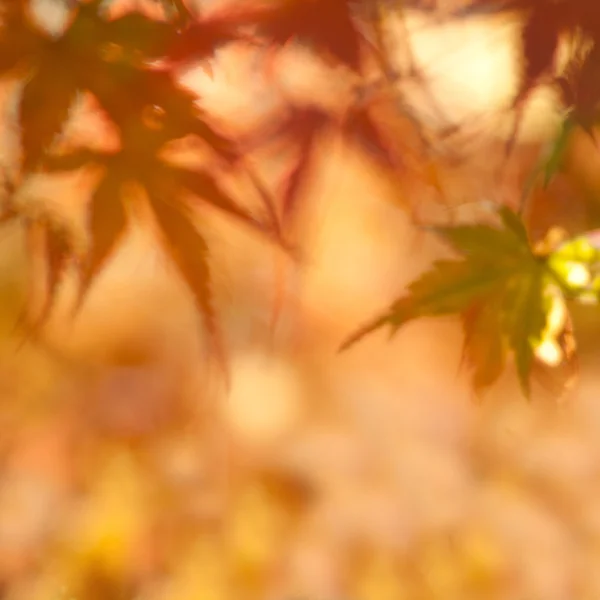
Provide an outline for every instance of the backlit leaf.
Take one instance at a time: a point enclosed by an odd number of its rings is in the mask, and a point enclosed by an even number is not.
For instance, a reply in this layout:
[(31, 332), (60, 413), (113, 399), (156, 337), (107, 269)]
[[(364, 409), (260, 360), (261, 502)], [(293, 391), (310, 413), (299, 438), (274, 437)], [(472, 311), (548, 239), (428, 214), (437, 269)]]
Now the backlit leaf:
[(504, 267), (483, 266), (467, 261), (436, 261), (429, 270), (409, 286), (407, 295), (395, 302), (386, 315), (377, 319), (354, 334), (343, 344), (342, 349), (346, 349), (368, 334), (387, 324), (393, 328), (393, 332), (411, 320), (419, 317), (445, 315), (459, 313), (469, 307), (471, 303), (486, 296), (502, 285), (511, 274), (511, 270)]
[(543, 184), (546, 188), (554, 176), (558, 172), (562, 165), (567, 147), (576, 124), (571, 118), (566, 118), (562, 125), (559, 134), (552, 144), (550, 150), (545, 158), (543, 165)]
[(122, 197), (123, 186), (125, 182), (108, 174), (102, 180), (96, 189), (91, 199), (89, 210), (88, 224), (90, 237), (90, 249), (84, 263), (80, 292), (80, 302), (85, 297), (92, 283), (115, 250), (126, 229), (127, 219)]
[(211, 277), (207, 245), (204, 239), (191, 222), (191, 213), (181, 204), (176, 206), (173, 201), (157, 197), (149, 190), (149, 195), (154, 213), (163, 238), (163, 242), (168, 253), (192, 293), (203, 320), (218, 361), (224, 364), (224, 353), (222, 335), (214, 303), (211, 285)]
[(235, 218), (243, 223), (255, 228), (258, 224), (252, 215), (225, 193), (220, 188), (213, 177), (206, 173), (180, 168), (173, 168), (173, 178), (180, 183), (181, 187), (195, 196), (199, 199), (208, 203), (228, 215)]
[(501, 304), (497, 297), (487, 298), (473, 305), (463, 313), (462, 318), (465, 337), (463, 349), (463, 357), (471, 369), (473, 389), (478, 392), (495, 382), (504, 370), (507, 352), (501, 326), (500, 315)]
[(540, 341), (547, 319), (543, 295), (544, 293), (545, 275), (543, 268), (539, 267), (518, 278), (514, 279), (508, 290), (508, 300), (505, 305), (503, 316), (503, 329), (507, 334), (509, 346), (513, 352), (520, 384), (524, 394), (528, 397), (530, 393), (529, 376), (531, 372), (535, 355), (535, 347)]
[(456, 250), (473, 261), (503, 263), (509, 262), (513, 264), (517, 261), (525, 261), (533, 259), (524, 227), (520, 219), (509, 208), (501, 207), (498, 211), (501, 221), (502, 227), (500, 228), (484, 224), (460, 225), (449, 227), (437, 227), (432, 230)]
[(46, 218), (36, 224), (42, 229), (44, 260), (46, 267), (47, 275), (45, 295), (45, 300), (39, 315), (33, 327), (33, 331), (44, 325), (51, 312), (55, 302), (58, 291), (62, 282), (73, 252), (73, 242), (70, 234), (65, 225), (55, 223), (52, 219)]

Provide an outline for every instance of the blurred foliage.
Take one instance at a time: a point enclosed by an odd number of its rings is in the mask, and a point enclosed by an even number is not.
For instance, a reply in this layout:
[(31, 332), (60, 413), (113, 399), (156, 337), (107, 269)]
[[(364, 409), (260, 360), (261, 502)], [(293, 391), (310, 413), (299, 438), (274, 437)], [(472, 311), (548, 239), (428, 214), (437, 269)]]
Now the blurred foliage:
[[(533, 589), (516, 542), (491, 529), (483, 516), (467, 514), (450, 526), (412, 531), (404, 548), (362, 539), (359, 528), (373, 525), (363, 511), (326, 510), (328, 496), (360, 497), (372, 482), (368, 476), (331, 472), (326, 484), (298, 469), (256, 458), (261, 452), (233, 436), (212, 401), (207, 376), (201, 391), (189, 392), (177, 367), (162, 368), (147, 349), (116, 348), (111, 364), (93, 365), (64, 354), (45, 339), (73, 278), (77, 289), (67, 312), (75, 316), (127, 236), (140, 225), (161, 249), (192, 297), (210, 343), (210, 357), (230, 376), (232, 357), (216, 301), (214, 249), (223, 231), (211, 228), (213, 212), (266, 242), (291, 261), (303, 261), (307, 247), (300, 216), (306, 190), (314, 177), (324, 137), (350, 145), (397, 190), (414, 178), (444, 201), (443, 170), (449, 157), (439, 150), (456, 131), (456, 124), (435, 133), (417, 118), (402, 93), (404, 83), (416, 84), (430, 104), (437, 105), (410, 50), (408, 29), (398, 34), (409, 50), (406, 69), (396, 68), (385, 38), (386, 17), (404, 18), (403, 3), (380, 0), (283, 0), (279, 2), (233, 2), (197, 11), (182, 0), (138, 3), (119, 13), (119, 0), (56, 1), (66, 12), (64, 28), (52, 33), (40, 25), (30, 0), (0, 0), (0, 76), (6, 84), (17, 82), (19, 158), (3, 166), (2, 225), (4, 233), (0, 271), (0, 463), (0, 595), (15, 600), (243, 600), (313, 597), (310, 560), (302, 557), (302, 535), (312, 527), (319, 542), (332, 544), (329, 574), (315, 579), (360, 600), (524, 597)], [(526, 102), (538, 86), (548, 82), (559, 91), (562, 114), (556, 137), (543, 148), (517, 193), (476, 222), (423, 223), (417, 219), (419, 200), (403, 195), (399, 203), (420, 230), (447, 246), (387, 311), (349, 337), (344, 347), (388, 324), (394, 333), (414, 319), (457, 315), (472, 388), (478, 393), (498, 385), (511, 359), (523, 393), (532, 396), (532, 380), (551, 374), (558, 382), (551, 390), (555, 399), (574, 389), (578, 368), (577, 339), (588, 349), (598, 347), (584, 319), (596, 320), (600, 291), (600, 237), (596, 223), (575, 232), (557, 221), (538, 235), (535, 219), (526, 218), (536, 192), (547, 192), (568, 170), (568, 159), (581, 131), (594, 143), (599, 100), (600, 10), (586, 0), (480, 0), (451, 13), (456, 20), (494, 11), (521, 14), (522, 74), (509, 112), (516, 122), (505, 147), (507, 157), (514, 151)], [(210, 75), (222, 48), (236, 44), (260, 50), (260, 77), (280, 95), (281, 111), (239, 136), (201, 106), (201, 97), (182, 84), (184, 71), (200, 63)], [(521, 492), (520, 507), (547, 502), (556, 513), (580, 508), (570, 486), (558, 480), (545, 487), (531, 474), (538, 459), (514, 458), (494, 436), (497, 415), (518, 421), (514, 428), (527, 431), (526, 403), (479, 415), (485, 452), (473, 432), (460, 452), (472, 480), (480, 467), (484, 493), (508, 507), (517, 495), (510, 477), (525, 481), (535, 492)], [(288, 98), (278, 82), (277, 61), (291, 47), (302, 47), (348, 95), (331, 105)], [(35, 177), (63, 177), (75, 173), (90, 175), (86, 242), (55, 205), (35, 197), (28, 186)], [(243, 395), (261, 395), (265, 418), (252, 421), (259, 432), (291, 429), (302, 411), (274, 396), (287, 394), (286, 384), (264, 389), (250, 377), (228, 397), (235, 409), (260, 410)], [(95, 115), (117, 142), (80, 143), (68, 131), (80, 100), (90, 100)], [(278, 158), (291, 155), (278, 186), (263, 180), (253, 161), (255, 153), (274, 148)], [(451, 452), (438, 440), (432, 445), (442, 480), (460, 476)], [(422, 463), (403, 465), (416, 488), (428, 465), (426, 451), (412, 439)], [(398, 503), (411, 496), (416, 514), (428, 505), (405, 483), (400, 495), (393, 481), (388, 490)], [(193, 144), (194, 165), (177, 161), (177, 146)], [(557, 68), (557, 55), (565, 38), (572, 46), (565, 68)], [(295, 389), (303, 387), (284, 369), (272, 375)], [(401, 439), (393, 457), (399, 463), (413, 456)], [(330, 440), (313, 465), (325, 464), (336, 445)], [(397, 130), (382, 118), (381, 102), (394, 114)], [(443, 214), (452, 217), (454, 207), (440, 202)], [(432, 487), (434, 506), (446, 502)], [(485, 513), (485, 497), (472, 502)], [(274, 312), (282, 309), (279, 289)], [(592, 533), (582, 543), (598, 543)]]

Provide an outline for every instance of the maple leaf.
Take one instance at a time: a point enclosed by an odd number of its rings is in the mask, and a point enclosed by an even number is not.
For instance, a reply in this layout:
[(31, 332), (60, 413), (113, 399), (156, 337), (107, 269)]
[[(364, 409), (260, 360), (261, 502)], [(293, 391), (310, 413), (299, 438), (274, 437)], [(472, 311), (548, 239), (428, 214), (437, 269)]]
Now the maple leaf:
[(528, 243), (526, 233), (518, 220), (516, 222), (509, 216), (515, 213), (502, 206), (499, 210), (502, 220), (503, 229), (487, 225), (480, 224), (474, 225), (459, 225), (451, 227), (436, 227), (432, 229), (436, 234), (471, 261), (485, 263), (506, 264), (510, 267), (517, 267), (524, 260), (531, 259), (532, 255)]
[(463, 357), (471, 366), (473, 384), (477, 392), (494, 382), (501, 373), (507, 350), (511, 351), (523, 393), (528, 397), (530, 393), (530, 377), (547, 322), (549, 309), (546, 300), (546, 290), (555, 280), (545, 259), (535, 255), (531, 249), (525, 229), (519, 218), (508, 208), (499, 208), (501, 227), (479, 224), (432, 229), (463, 256), (462, 260), (438, 260), (418, 279), (409, 285), (406, 295), (399, 298), (386, 313), (357, 331), (342, 346), (342, 351), (366, 335), (385, 325), (390, 325), (393, 333), (408, 322), (419, 317), (456, 314), (461, 315), (465, 334)]
[(232, 4), (214, 12), (204, 20), (192, 26), (182, 34), (180, 41), (169, 55), (180, 60), (186, 57), (197, 58), (207, 56), (215, 46), (233, 39), (240, 39), (240, 34), (235, 32), (242, 27), (255, 27), (276, 46), (281, 46), (292, 40), (296, 40), (311, 47), (322, 56), (329, 56), (354, 70), (358, 70), (360, 61), (360, 52), (364, 39), (354, 22), (348, 0), (284, 0), (280, 2), (248, 2), (240, 6)]
[(199, 18), (182, 29), (172, 38), (163, 58), (170, 64), (177, 67), (184, 66), (192, 62), (212, 58), (216, 50), (229, 43), (242, 40), (254, 43), (253, 37), (238, 31), (239, 25), (244, 23), (245, 19), (238, 19), (239, 6), (222, 12)]
[(253, 134), (245, 145), (254, 149), (275, 142), (292, 148), (297, 157), (285, 177), (282, 185), (281, 200), (281, 211), (284, 222), (292, 219), (297, 209), (299, 199), (306, 181), (310, 176), (314, 164), (315, 154), (321, 135), (332, 122), (332, 117), (322, 109), (312, 106), (292, 105), (288, 107), (287, 114), (274, 125), (270, 125)]
[[(53, 309), (58, 291), (74, 253), (75, 245), (73, 235), (67, 226), (49, 215), (45, 215), (38, 217), (30, 217), (25, 219), (25, 232), (31, 248), (42, 260), (46, 276), (45, 295), (44, 301), (38, 314), (25, 328), (29, 337), (37, 337), (40, 330), (45, 324)], [(29, 320), (22, 316), (19, 320), (22, 326)]]
[(174, 203), (163, 196), (150, 192), (149, 196), (153, 211), (161, 231), (163, 243), (169, 255), (177, 267), (180, 274), (193, 294), (195, 302), (204, 320), (205, 327), (213, 346), (214, 354), (221, 365), (225, 365), (225, 355), (222, 336), (213, 302), (213, 297), (211, 287), (211, 276), (208, 258), (208, 248), (206, 242), (191, 222), (191, 215), (189, 209), (182, 203)]
[(529, 376), (533, 365), (535, 354), (535, 347), (540, 341), (547, 317), (543, 300), (544, 290), (546, 283), (544, 265), (536, 263), (525, 275), (514, 279), (506, 292), (508, 300), (502, 316), (502, 329), (507, 335), (509, 346), (513, 353), (521, 387), (527, 397), (530, 395), (530, 389)]
[(449, 315), (460, 312), (477, 300), (488, 295), (496, 288), (503, 284), (510, 272), (505, 269), (488, 269), (468, 261), (456, 261), (440, 260), (433, 263), (431, 269), (408, 287), (408, 295), (402, 297), (394, 303), (386, 314), (376, 319), (359, 330), (343, 343), (342, 350), (349, 348), (366, 335), (385, 325), (391, 325), (393, 333), (410, 321), (419, 317)]
[(20, 113), (21, 136), (23, 151), (23, 167), (28, 170), (32, 170), (37, 165), (47, 149), (60, 131), (68, 115), (69, 110), (75, 99), (78, 89), (77, 82), (65, 68), (60, 55), (56, 53), (52, 43), (47, 46), (47, 54), (32, 77), (25, 85), (21, 101)]
[[(71, 21), (65, 32), (56, 39), (39, 31), (29, 20), (25, 9), (9, 11), (0, 38), (0, 74), (8, 73), (20, 64), (27, 64), (32, 72), (25, 86), (20, 104), (20, 120), (23, 150), (23, 166), (27, 171), (35, 168), (61, 129), (78, 92), (88, 89), (111, 106), (119, 105), (119, 98), (123, 98), (124, 90), (118, 86), (135, 73), (134, 65), (139, 58), (148, 59), (161, 54), (170, 35), (169, 26), (165, 23), (154, 21), (134, 12), (111, 21), (99, 14), (100, 2), (92, 2), (79, 5), (71, 14)], [(125, 103), (135, 111), (140, 102), (131, 103), (130, 98), (139, 98), (141, 90), (130, 90)], [(161, 89), (163, 101), (167, 95), (168, 87)], [(158, 90), (152, 89), (153, 94), (151, 100), (155, 99)], [(154, 83), (161, 76), (155, 76)]]
[(126, 180), (115, 177), (105, 176), (100, 182), (91, 199), (88, 226), (91, 233), (91, 248), (88, 253), (82, 270), (80, 292), (82, 302), (83, 296), (115, 250), (126, 229), (127, 221), (126, 211), (121, 200), (121, 195), (126, 184)]
[(30, 72), (29, 79), (25, 85), (20, 103), (20, 121), (23, 150), (23, 167), (29, 169), (35, 166), (62, 126), (77, 92), (77, 84), (68, 68), (64, 68), (67, 63), (61, 49), (61, 40), (55, 40), (34, 26), (28, 18), (26, 5), (21, 2), (15, 2), (4, 15), (0, 38), (0, 75), (8, 75), (20, 66), (27, 67)]
[[(260, 233), (264, 233), (264, 227), (253, 215), (222, 191), (210, 173), (189, 169), (171, 164), (163, 158), (160, 152), (164, 145), (182, 135), (180, 120), (171, 118), (171, 112), (159, 110), (151, 106), (151, 115), (144, 110), (135, 117), (131, 114), (121, 133), (121, 148), (114, 152), (94, 152), (88, 149), (75, 150), (58, 156), (50, 156), (44, 163), (46, 170), (53, 171), (80, 167), (91, 161), (104, 166), (105, 172), (92, 197), (90, 209), (90, 229), (91, 247), (86, 258), (82, 272), (79, 297), (75, 310), (79, 310), (94, 280), (118, 245), (127, 223), (123, 202), (127, 202), (128, 189), (134, 184), (150, 199), (170, 254), (193, 292), (220, 361), (223, 365), (223, 353), (212, 305), (206, 244), (187, 219), (195, 207), (191, 200), (204, 202)], [(204, 133), (211, 130), (205, 123), (198, 130)], [(176, 203), (179, 208), (175, 209), (164, 202)], [(179, 214), (176, 210), (184, 210), (185, 215)]]
[(495, 382), (501, 375), (505, 366), (507, 351), (503, 338), (500, 317), (501, 304), (497, 297), (492, 296), (474, 304), (462, 313), (462, 323), (465, 336), (463, 347), (463, 357), (461, 362), (466, 362), (472, 370), (472, 384), (476, 394)]
[(20, 0), (11, 0), (0, 5), (1, 14), (0, 41), (0, 77), (8, 74), (21, 64), (29, 65), (31, 59), (39, 53), (40, 47), (45, 44), (47, 37), (27, 19), (27, 2)]
[(283, 44), (294, 38), (313, 47), (322, 55), (331, 55), (340, 62), (355, 70), (359, 70), (361, 44), (363, 39), (353, 21), (348, 0), (286, 0), (273, 11), (265, 12), (262, 16), (256, 15), (253, 20), (276, 44)]

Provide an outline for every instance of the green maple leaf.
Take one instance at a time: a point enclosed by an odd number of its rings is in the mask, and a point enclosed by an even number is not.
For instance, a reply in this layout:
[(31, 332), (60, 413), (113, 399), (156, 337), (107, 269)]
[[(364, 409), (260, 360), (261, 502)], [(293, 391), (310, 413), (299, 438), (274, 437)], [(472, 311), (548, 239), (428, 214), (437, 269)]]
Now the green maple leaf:
[(553, 282), (553, 277), (545, 260), (534, 255), (530, 248), (525, 228), (516, 214), (502, 206), (499, 210), (500, 227), (485, 225), (464, 225), (434, 229), (438, 234), (463, 256), (462, 260), (437, 260), (429, 270), (409, 286), (406, 294), (397, 300), (383, 316), (378, 317), (355, 333), (343, 344), (342, 349), (347, 348), (366, 335), (386, 325), (392, 326), (392, 334), (409, 321), (421, 317), (456, 314), (462, 317), (465, 339), (463, 357), (471, 365), (473, 386), (478, 391), (494, 382), (502, 371), (508, 350), (512, 353), (523, 393), (529, 395), (529, 379), (535, 357), (535, 349), (540, 342), (547, 320), (548, 307), (544, 295), (545, 288)]
[(458, 252), (473, 262), (492, 262), (496, 265), (500, 262), (508, 266), (514, 266), (518, 262), (531, 260), (532, 256), (526, 233), (519, 221), (515, 221), (513, 217), (514, 213), (503, 207), (499, 211), (503, 228), (483, 224), (467, 225), (459, 225), (452, 227), (440, 227), (432, 230)]
[(502, 315), (502, 330), (507, 338), (509, 346), (512, 351), (521, 387), (526, 396), (530, 396), (530, 387), (529, 378), (534, 361), (536, 347), (540, 340), (547, 321), (546, 303), (544, 297), (545, 288), (550, 283), (543, 263), (538, 263), (529, 271), (523, 273), (511, 281), (505, 292)]
[(368, 334), (386, 325), (390, 325), (393, 333), (410, 321), (420, 317), (446, 315), (459, 313), (476, 301), (487, 296), (496, 288), (504, 284), (512, 272), (504, 268), (489, 268), (481, 263), (468, 260), (460, 261), (439, 260), (435, 262), (430, 269), (408, 287), (408, 294), (400, 298), (392, 305), (387, 313), (368, 324), (355, 333), (343, 344), (342, 349), (346, 349)]

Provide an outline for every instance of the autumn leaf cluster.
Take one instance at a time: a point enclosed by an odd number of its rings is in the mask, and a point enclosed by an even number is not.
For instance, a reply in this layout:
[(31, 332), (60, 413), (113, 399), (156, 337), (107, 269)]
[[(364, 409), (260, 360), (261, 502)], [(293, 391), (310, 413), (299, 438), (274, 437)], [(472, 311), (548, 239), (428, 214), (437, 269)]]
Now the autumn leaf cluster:
[[(70, 16), (62, 32), (52, 35), (37, 25), (28, 0), (1, 1), (0, 78), (24, 81), (19, 101), (20, 161), (15, 173), (5, 173), (4, 219), (22, 219), (28, 234), (39, 240), (47, 274), (47, 298), (41, 314), (28, 318), (31, 331), (40, 331), (50, 312), (67, 268), (75, 264), (80, 279), (78, 308), (124, 236), (137, 203), (149, 206), (158, 238), (191, 291), (220, 361), (227, 362), (211, 287), (210, 247), (197, 224), (198, 209), (205, 205), (222, 213), (288, 252), (293, 248), (288, 235), (307, 179), (311, 173), (316, 143), (322, 131), (335, 130), (396, 178), (416, 163), (375, 119), (373, 106), (382, 93), (394, 93), (396, 82), (406, 77), (425, 85), (414, 63), (405, 73), (395, 69), (386, 48), (382, 25), (385, 13), (402, 13), (402, 4), (375, 0), (299, 0), (232, 2), (209, 12), (197, 12), (181, 0), (156, 2), (160, 15), (134, 11), (114, 17), (110, 2), (95, 0), (66, 3)], [(523, 389), (528, 392), (530, 375), (537, 360), (547, 364), (570, 363), (574, 356), (574, 341), (565, 300), (597, 301), (597, 254), (593, 235), (552, 245), (542, 251), (530, 241), (519, 214), (500, 206), (500, 228), (485, 224), (438, 228), (434, 231), (463, 257), (458, 261), (437, 261), (376, 324), (391, 323), (396, 329), (410, 319), (428, 315), (461, 314), (465, 331), (465, 356), (471, 365), (476, 389), (487, 386), (498, 378), (508, 355), (513, 356)], [(301, 44), (329, 66), (333, 76), (353, 81), (354, 98), (340, 116), (318, 106), (289, 103), (288, 110), (266, 129), (251, 135), (253, 147), (279, 140), (296, 151), (297, 158), (280, 189), (274, 192), (264, 186), (245, 160), (245, 144), (221, 131), (199, 107), (197, 96), (179, 82), (181, 70), (198, 63), (210, 70), (215, 51), (232, 42), (264, 48), (262, 67), (272, 78), (279, 51), (291, 44)], [(546, 82), (558, 86), (565, 111), (565, 126), (532, 178), (533, 185), (547, 185), (559, 168), (570, 133), (579, 127), (593, 135), (600, 95), (596, 75), (600, 69), (600, 13), (593, 2), (536, 0), (480, 1), (456, 12), (454, 18), (467, 18), (481, 10), (515, 12), (522, 15), (523, 68), (521, 82), (511, 108), (515, 116), (515, 131), (507, 150), (514, 144), (523, 107), (534, 87)], [(49, 211), (40, 213), (14, 201), (25, 178), (36, 173), (64, 173), (92, 166), (100, 172), (88, 208), (89, 245), (83, 251), (71, 231)], [(65, 143), (63, 131), (78, 98), (91, 97), (103, 119), (117, 131), (119, 143), (111, 152)], [(219, 174), (249, 174), (264, 205), (255, 211), (225, 188)], [(168, 160), (168, 149), (176, 142), (194, 138), (209, 157), (205, 167), (185, 167)], [(556, 67), (559, 46), (566, 37), (572, 48), (567, 66), (559, 73)], [(573, 288), (573, 269), (583, 277)], [(576, 246), (581, 253), (566, 259)]]

